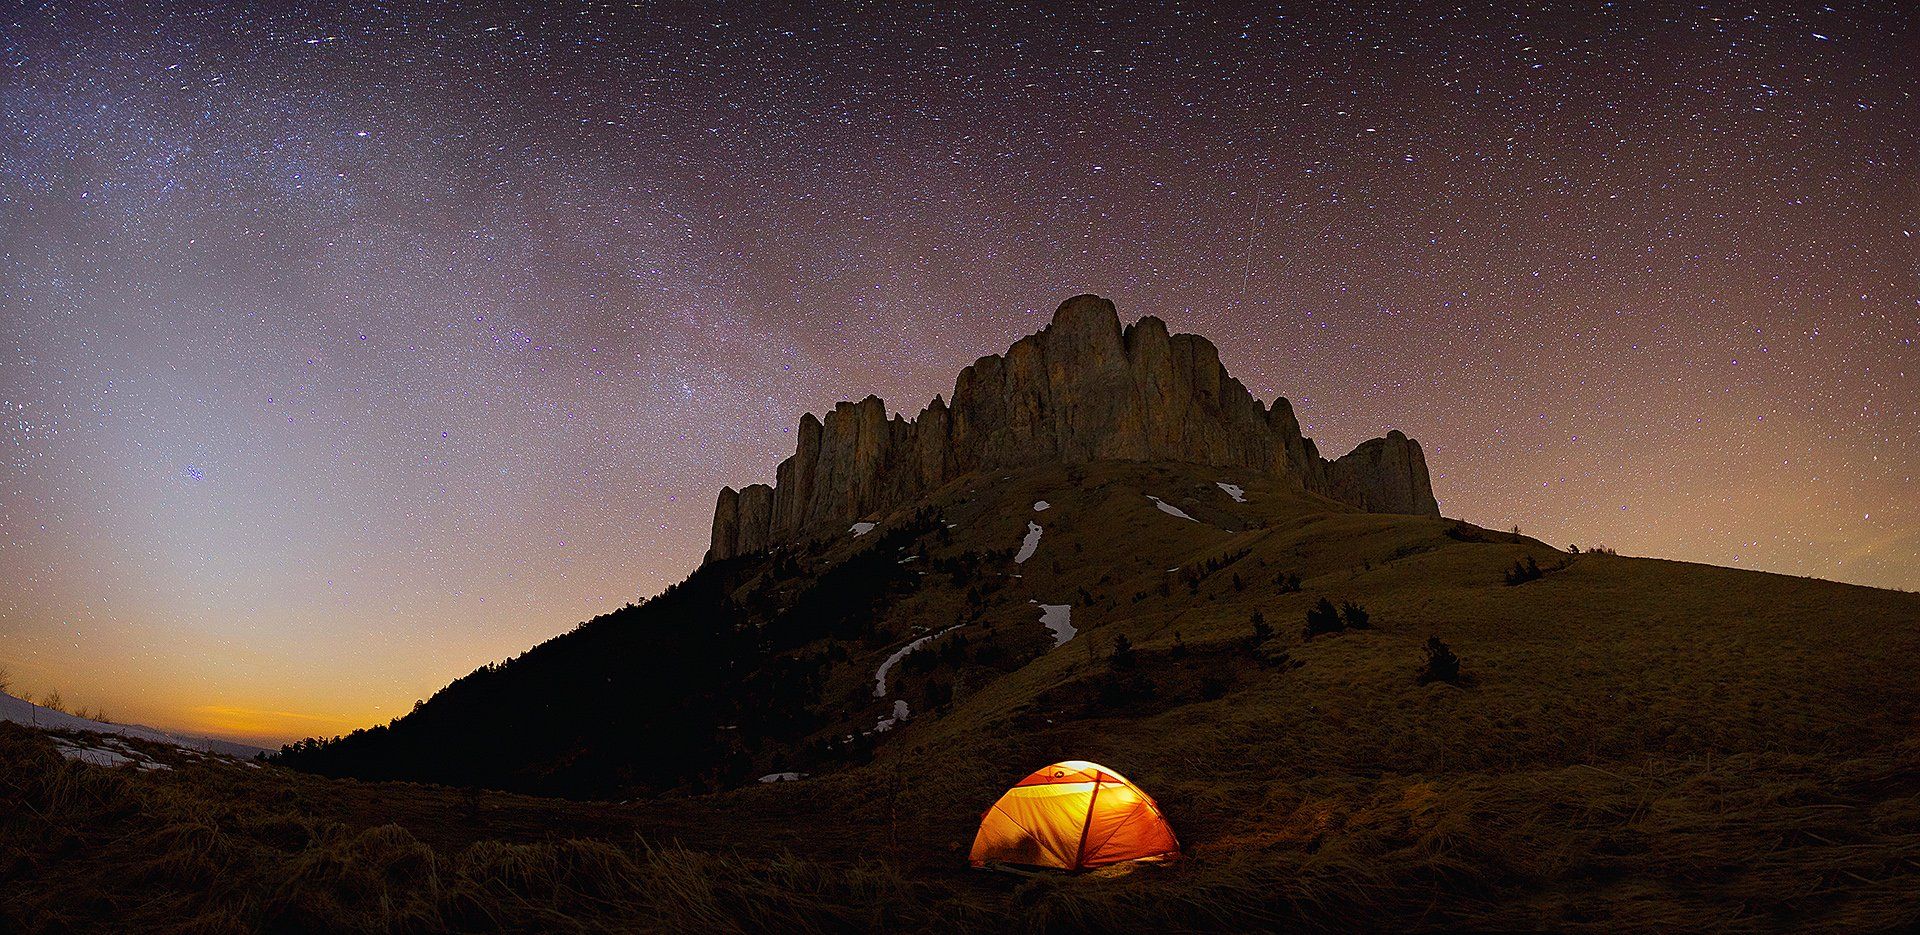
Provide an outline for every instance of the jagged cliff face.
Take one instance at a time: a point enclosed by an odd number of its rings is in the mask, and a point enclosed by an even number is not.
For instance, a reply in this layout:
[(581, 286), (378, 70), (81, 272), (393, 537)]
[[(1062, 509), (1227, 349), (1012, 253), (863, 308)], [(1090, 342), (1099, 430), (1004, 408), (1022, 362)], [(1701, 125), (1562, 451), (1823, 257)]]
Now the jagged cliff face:
[(1085, 294), (1061, 304), (1048, 328), (1017, 341), (1005, 355), (985, 356), (960, 372), (950, 405), (937, 396), (914, 420), (888, 416), (879, 397), (839, 403), (823, 422), (809, 413), (801, 418), (796, 452), (777, 468), (776, 484), (723, 489), (717, 503), (709, 560), (753, 552), (887, 512), (969, 472), (1048, 462), (1077, 463), (1103, 459), (1176, 461), (1253, 469), (1285, 478), (1294, 485), (1373, 512), (1439, 515), (1419, 443), (1394, 430), (1331, 462), (1320, 456), (1312, 440), (1302, 436), (1290, 403), (1283, 397), (1266, 407), (1224, 370), (1214, 344), (1195, 334), (1169, 334), (1164, 321), (1148, 315), (1123, 330), (1111, 301)]

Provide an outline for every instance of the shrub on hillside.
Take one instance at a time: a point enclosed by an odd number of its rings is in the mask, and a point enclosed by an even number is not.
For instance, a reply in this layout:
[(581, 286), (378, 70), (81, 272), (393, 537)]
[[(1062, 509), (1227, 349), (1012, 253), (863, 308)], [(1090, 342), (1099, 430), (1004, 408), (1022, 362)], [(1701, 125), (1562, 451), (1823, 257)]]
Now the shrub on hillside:
[(1370, 628), (1370, 615), (1364, 607), (1350, 601), (1345, 601), (1341, 607), (1341, 619), (1346, 629), (1357, 630)]
[(1545, 574), (1533, 556), (1529, 556), (1523, 561), (1516, 561), (1514, 565), (1506, 571), (1505, 578), (1507, 586), (1517, 586), (1540, 578)]
[(1363, 606), (1351, 601), (1343, 601), (1337, 608), (1331, 600), (1323, 597), (1306, 612), (1306, 624), (1303, 635), (1309, 639), (1317, 635), (1370, 628), (1370, 614)]
[(1418, 678), (1418, 684), (1425, 685), (1434, 682), (1457, 684), (1461, 678), (1460, 661), (1447, 645), (1436, 636), (1430, 636), (1425, 649), (1426, 657), (1425, 664)]
[(1339, 609), (1328, 599), (1323, 597), (1315, 605), (1306, 612), (1303, 636), (1309, 639), (1318, 635), (1340, 632), (1344, 628)]
[(950, 682), (942, 681), (928, 683), (925, 693), (925, 704), (928, 710), (941, 711), (951, 706), (953, 695), (953, 686)]
[(975, 645), (972, 655), (973, 664), (987, 667), (998, 668), (1010, 662), (1011, 657), (1007, 650), (997, 642), (987, 641)]
[(1252, 642), (1256, 645), (1264, 642), (1272, 637), (1274, 632), (1272, 626), (1267, 623), (1262, 612), (1256, 610), (1251, 615), (1250, 621), (1252, 634)]
[(1114, 641), (1107, 672), (1097, 678), (1097, 704), (1109, 710), (1122, 708), (1152, 699), (1158, 695), (1158, 687), (1145, 671), (1140, 669), (1137, 653), (1124, 635), (1117, 635)]

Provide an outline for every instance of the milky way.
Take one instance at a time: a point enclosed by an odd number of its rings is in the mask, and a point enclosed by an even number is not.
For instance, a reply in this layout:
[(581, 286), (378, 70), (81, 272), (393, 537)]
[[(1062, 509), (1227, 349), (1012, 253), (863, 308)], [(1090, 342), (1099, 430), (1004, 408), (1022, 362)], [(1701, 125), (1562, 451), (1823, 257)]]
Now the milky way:
[(1397, 426), (1424, 442), (1445, 513), (1583, 546), (1896, 587), (1920, 587), (1914, 67), (1920, 56), (1909, 10), (1605, 5), (1515, 14), (1469, 9), (1389, 13), (1315, 4), (1293, 12), (878, 11), (760, 16), (753, 7), (495, 9), (53, 4), (6, 14), (0, 61), (0, 368), (0, 661), (20, 688), (167, 724), (276, 740), (388, 719), (450, 678), (678, 580), (699, 560), (718, 487), (769, 479), (799, 414), (872, 392), (913, 413), (970, 361), (1040, 327), (1058, 300), (1088, 290), (1217, 340), (1227, 367), (1263, 399), (1286, 394), (1327, 453)]

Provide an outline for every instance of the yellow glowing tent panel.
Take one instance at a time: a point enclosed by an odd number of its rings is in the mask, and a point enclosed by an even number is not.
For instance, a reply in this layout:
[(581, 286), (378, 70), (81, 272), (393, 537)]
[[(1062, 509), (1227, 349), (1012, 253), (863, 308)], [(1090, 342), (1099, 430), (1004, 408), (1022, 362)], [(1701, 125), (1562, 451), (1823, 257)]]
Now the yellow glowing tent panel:
[(1006, 792), (984, 815), (970, 855), (971, 866), (983, 867), (993, 863), (1074, 870), (1098, 867), (1127, 861), (1172, 859), (1179, 856), (1179, 844), (1152, 798), (1114, 771), (1087, 761), (1065, 761), (1035, 771)]

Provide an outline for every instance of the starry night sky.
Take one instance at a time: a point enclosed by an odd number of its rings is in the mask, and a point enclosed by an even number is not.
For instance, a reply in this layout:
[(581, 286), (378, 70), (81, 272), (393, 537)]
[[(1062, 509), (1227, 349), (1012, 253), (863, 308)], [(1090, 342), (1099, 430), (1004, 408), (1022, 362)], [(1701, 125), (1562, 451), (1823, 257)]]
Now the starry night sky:
[(959, 367), (1041, 326), (1060, 299), (1088, 290), (1217, 340), (1228, 368), (1264, 399), (1286, 394), (1329, 455), (1395, 426), (1423, 441), (1446, 514), (1584, 546), (1910, 589), (1920, 587), (1920, 293), (1915, 276), (1916, 38), (1910, 9), (1592, 4), (1521, 14), (1455, 7), (1106, 10), (887, 7), (767, 16), (753, 5), (469, 10), (391, 2), (294, 13), (280, 5), (47, 3), (0, 18), (0, 661), (16, 685), (127, 719), (275, 741), (387, 720), (454, 677), (681, 578), (700, 559), (718, 486), (769, 480), (800, 413), (874, 391), (909, 413), (951, 386)]

